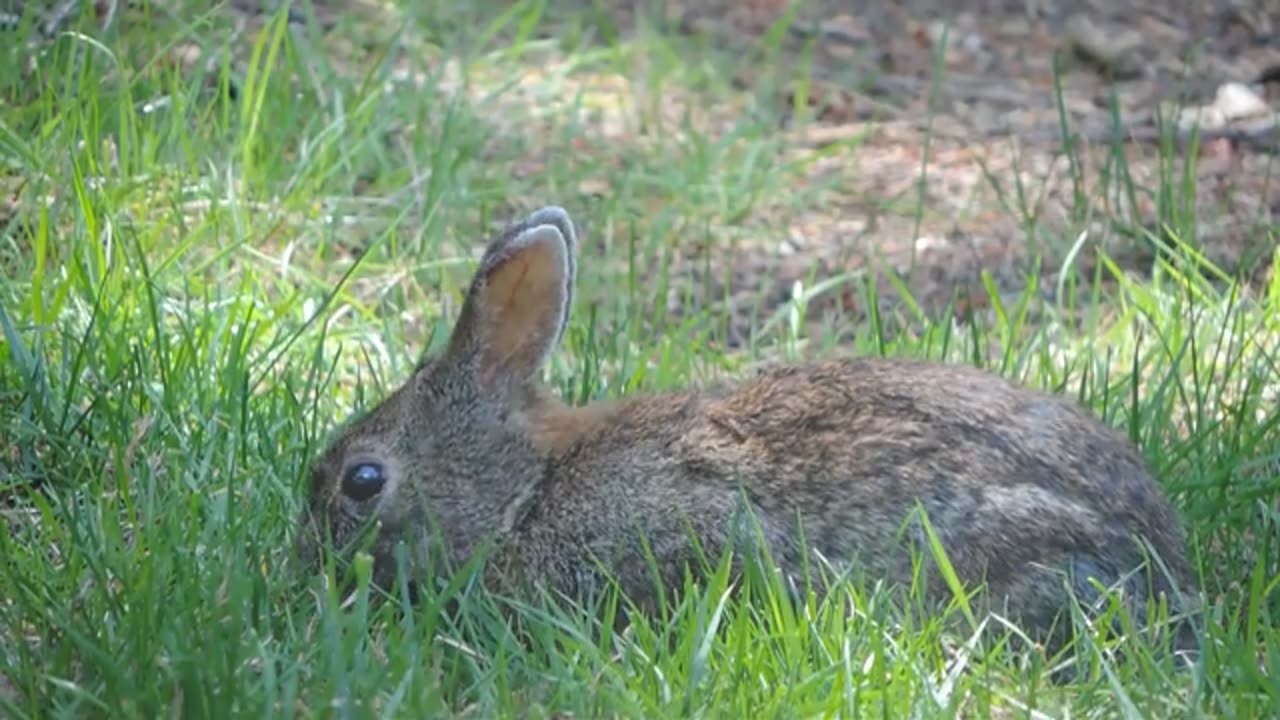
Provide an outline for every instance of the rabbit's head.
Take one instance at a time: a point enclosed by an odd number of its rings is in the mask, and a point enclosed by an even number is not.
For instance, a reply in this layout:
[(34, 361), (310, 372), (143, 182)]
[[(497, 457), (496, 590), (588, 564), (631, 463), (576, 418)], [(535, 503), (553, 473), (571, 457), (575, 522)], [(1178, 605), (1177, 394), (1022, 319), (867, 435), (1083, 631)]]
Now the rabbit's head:
[(442, 556), (455, 565), (487, 537), (517, 523), (545, 469), (546, 457), (529, 429), (540, 407), (550, 402), (542, 389), (540, 377), (546, 361), (563, 334), (570, 307), (575, 270), (575, 228), (565, 210), (548, 206), (506, 229), (486, 248), (446, 347), (440, 354), (424, 358), (410, 379), (370, 411), (349, 423), (313, 465), (309, 494), (300, 527), (299, 550), (305, 560), (316, 560), (326, 539), (340, 552), (375, 530), (371, 545), (364, 546), (375, 558), (374, 582), (385, 586), (395, 571), (395, 546), (403, 544), (410, 574), (421, 577), (430, 570), (422, 565)]

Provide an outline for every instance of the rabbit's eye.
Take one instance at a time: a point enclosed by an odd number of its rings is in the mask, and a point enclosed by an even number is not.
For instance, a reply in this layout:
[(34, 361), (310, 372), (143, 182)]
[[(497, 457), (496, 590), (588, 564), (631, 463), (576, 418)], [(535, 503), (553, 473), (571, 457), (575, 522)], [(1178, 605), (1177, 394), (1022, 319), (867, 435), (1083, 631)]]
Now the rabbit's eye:
[(348, 469), (343, 479), (342, 486), (342, 492), (351, 499), (357, 501), (367, 500), (380, 492), (386, 483), (386, 476), (382, 466), (375, 463), (360, 463)]

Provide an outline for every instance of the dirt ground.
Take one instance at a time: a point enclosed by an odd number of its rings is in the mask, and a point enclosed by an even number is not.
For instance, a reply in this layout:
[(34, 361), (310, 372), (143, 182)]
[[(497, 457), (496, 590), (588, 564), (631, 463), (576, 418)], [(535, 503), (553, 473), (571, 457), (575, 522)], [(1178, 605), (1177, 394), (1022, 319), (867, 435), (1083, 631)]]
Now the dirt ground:
[[(1280, 94), (1280, 0), (1183, 4), (1153, 0), (910, 0), (888, 3), (871, 0), (806, 0), (789, 15), (786, 0), (669, 0), (663, 9), (668, 26), (707, 38), (745, 56), (735, 80), (744, 92), (775, 92), (794, 102), (787, 84), (797, 64), (812, 51), (811, 117), (779, 129), (796, 157), (857, 137), (857, 150), (827, 154), (809, 165), (807, 184), (829, 188), (820, 202), (800, 210), (765, 207), (745, 222), (751, 241), (684, 247), (685, 276), (702, 284), (701, 298), (728, 298), (728, 344), (744, 342), (762, 317), (789, 301), (795, 281), (892, 270), (926, 313), (980, 311), (991, 302), (982, 280), (987, 272), (1006, 301), (1020, 295), (1038, 258), (1041, 294), (1049, 300), (1068, 259), (1085, 278), (1092, 277), (1101, 250), (1127, 272), (1148, 273), (1158, 249), (1140, 233), (1162, 234), (1164, 222), (1195, 229), (1194, 245), (1225, 273), (1257, 283), (1271, 273), (1280, 198), (1273, 176)], [(868, 311), (852, 285), (810, 303), (812, 319), (835, 314), (857, 321)], [(594, 0), (624, 36), (659, 3)], [(1194, 204), (1161, 195), (1161, 188), (1180, 187), (1187, 167), (1194, 181)], [(667, 304), (672, 316), (703, 310), (673, 290)], [(899, 299), (892, 283), (877, 283), (886, 318)], [(763, 55), (764, 38), (784, 24), (781, 54)]]
[[(791, 101), (794, 64), (811, 51), (813, 60), (808, 118), (781, 126), (790, 154), (813, 155), (804, 182), (827, 189), (821, 203), (780, 213), (776, 207), (747, 221), (754, 241), (682, 248), (688, 276), (707, 286), (701, 297), (730, 297), (728, 343), (737, 345), (753, 331), (750, 313), (787, 303), (796, 280), (861, 272), (901, 275), (913, 298), (929, 313), (954, 307), (960, 314), (990, 303), (981, 281), (988, 272), (1003, 295), (1018, 296), (1037, 255), (1044, 296), (1051, 298), (1058, 276), (1068, 260), (1089, 277), (1101, 248), (1126, 271), (1148, 271), (1156, 251), (1142, 231), (1161, 234), (1163, 224), (1181, 212), (1199, 236), (1188, 239), (1227, 274), (1263, 283), (1271, 271), (1280, 198), (1273, 178), (1280, 101), (1280, 0), (1220, 0), (1185, 4), (1158, 0), (807, 0), (789, 16), (786, 0), (667, 0), (662, 20), (759, 60), (765, 36), (781, 31), (783, 52), (769, 61), (745, 61), (734, 80), (743, 91), (777, 93)], [(567, 0), (552, 6), (571, 13), (575, 4), (600, 9), (623, 36), (663, 4), (638, 0)], [(351, 39), (331, 30), (342, 14), (376, 18), (388, 9), (372, 0), (315, 0), (314, 15), (337, 52)], [(809, 308), (814, 317), (833, 311), (861, 316), (866, 310), (853, 290), (825, 295)], [(1194, 207), (1159, 193), (1193, 166)], [(232, 0), (226, 7), (250, 23), (262, 5), (257, 0)], [(1162, 151), (1157, 115), (1173, 128), (1174, 152)], [(851, 139), (861, 138), (857, 152), (814, 152)], [(121, 2), (98, 1), (100, 16), (119, 17)], [(667, 308), (677, 315), (691, 310), (673, 293)], [(896, 301), (890, 283), (879, 283), (886, 309)]]
[[(797, 57), (808, 42), (814, 47), (816, 121), (795, 132), (797, 145), (819, 146), (871, 130), (858, 152), (814, 167), (815, 180), (843, 174), (848, 204), (834, 203), (794, 219), (788, 235), (794, 245), (784, 257), (742, 257), (740, 276), (773, 277), (779, 301), (815, 261), (829, 274), (885, 265), (905, 275), (914, 298), (933, 311), (953, 300), (961, 313), (988, 302), (980, 284), (984, 270), (1011, 296), (1021, 291), (1035, 250), (1043, 254), (1041, 285), (1050, 294), (1071, 243), (1087, 230), (1089, 241), (1072, 260), (1090, 275), (1100, 247), (1127, 270), (1143, 274), (1150, 266), (1155, 248), (1133, 235), (1136, 227), (1157, 233), (1170, 212), (1156, 192), (1193, 160), (1195, 187), (1196, 242), (1205, 256), (1229, 274), (1257, 282), (1270, 272), (1280, 201), (1275, 182), (1276, 102), (1280, 97), (1280, 3), (1272, 0), (1183, 4), (1150, 0), (989, 0), (876, 2), (872, 0), (815, 0), (800, 6), (787, 33), (786, 44)], [(750, 47), (788, 8), (781, 0), (685, 0), (669, 10), (682, 27)], [(925, 215), (919, 224), (910, 214), (880, 213), (861, 199), (910, 197), (919, 191), (922, 167)], [(1114, 177), (1119, 152), (1139, 193), (1131, 197)], [(1172, 128), (1175, 152), (1162, 151), (1157, 111)], [(842, 311), (858, 310), (855, 299), (845, 296)], [(1028, 198), (1016, 200), (1019, 180)], [(743, 85), (759, 79), (743, 72)], [(761, 66), (744, 63), (758, 77)]]

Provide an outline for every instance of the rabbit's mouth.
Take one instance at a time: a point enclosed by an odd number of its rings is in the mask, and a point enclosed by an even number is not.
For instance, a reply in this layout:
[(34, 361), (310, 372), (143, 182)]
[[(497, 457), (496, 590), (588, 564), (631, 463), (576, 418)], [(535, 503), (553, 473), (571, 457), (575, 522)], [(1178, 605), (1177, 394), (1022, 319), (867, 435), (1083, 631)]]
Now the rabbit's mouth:
[(362, 521), (338, 510), (307, 508), (301, 514), (295, 526), (298, 530), (293, 544), (295, 561), (303, 568), (313, 569), (322, 568), (326, 559), (330, 556), (348, 559), (352, 558), (360, 551), (371, 552), (377, 540), (378, 522), (372, 520)]
[(303, 511), (295, 524), (296, 534), (293, 540), (291, 558), (299, 571), (308, 571), (321, 563), (323, 558), (321, 525), (314, 514), (309, 508)]
[[(399, 518), (378, 516), (366, 517), (356, 514), (340, 505), (305, 508), (297, 522), (297, 535), (294, 541), (294, 558), (301, 574), (326, 573), (331, 564), (335, 586), (341, 597), (355, 591), (361, 574), (367, 573), (368, 582), (382, 594), (413, 600), (421, 595), (420, 583), (432, 584), (433, 578), (452, 575), (453, 571), (468, 565), (470, 543), (450, 542), (436, 523), (401, 522)], [(356, 569), (360, 563), (372, 563), (361, 570)]]
[[(300, 523), (301, 531), (294, 544), (294, 559), (298, 572), (305, 575), (327, 573), (331, 563), (332, 569), (332, 580), (339, 597), (346, 597), (357, 590), (364, 575), (371, 588), (387, 594), (399, 594), (400, 589), (397, 584), (401, 567), (393, 548), (377, 541), (380, 522), (373, 521), (345, 529), (309, 518)], [(408, 587), (410, 599), (416, 596), (415, 583), (409, 582)]]

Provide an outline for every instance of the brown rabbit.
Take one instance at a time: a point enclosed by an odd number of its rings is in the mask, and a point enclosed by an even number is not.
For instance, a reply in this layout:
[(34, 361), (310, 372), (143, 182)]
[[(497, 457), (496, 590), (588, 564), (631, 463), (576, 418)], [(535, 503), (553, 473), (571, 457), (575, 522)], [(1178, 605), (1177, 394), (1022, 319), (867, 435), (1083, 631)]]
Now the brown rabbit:
[[(902, 587), (912, 581), (911, 549), (927, 538), (914, 512), (921, 507), (959, 577), (970, 589), (985, 584), (989, 606), (1042, 640), (1068, 606), (1071, 591), (1084, 602), (1103, 598), (1094, 583), (1119, 588), (1140, 623), (1152, 588), (1174, 603), (1191, 587), (1181, 526), (1135, 448), (1120, 434), (1059, 397), (1028, 390), (970, 367), (902, 360), (850, 359), (767, 367), (739, 383), (569, 408), (542, 384), (543, 367), (564, 332), (573, 294), (575, 229), (565, 210), (547, 206), (506, 230), (487, 247), (445, 351), (424, 361), (410, 379), (373, 410), (350, 424), (316, 462), (300, 540), (304, 555), (315, 558), (326, 535), (341, 548), (371, 525), (379, 529), (371, 545), (377, 583), (387, 586), (395, 575), (394, 548), (402, 543), (413, 579), (430, 579), (435, 540), (454, 567), (483, 545), (493, 550), (485, 576), (507, 589), (539, 587), (581, 599), (602, 588), (610, 575), (641, 608), (657, 600), (651, 558), (669, 589), (679, 587), (684, 571), (744, 540), (762, 538), (774, 564), (791, 579), (818, 562)], [(926, 572), (928, 597), (950, 599), (936, 569)]]

